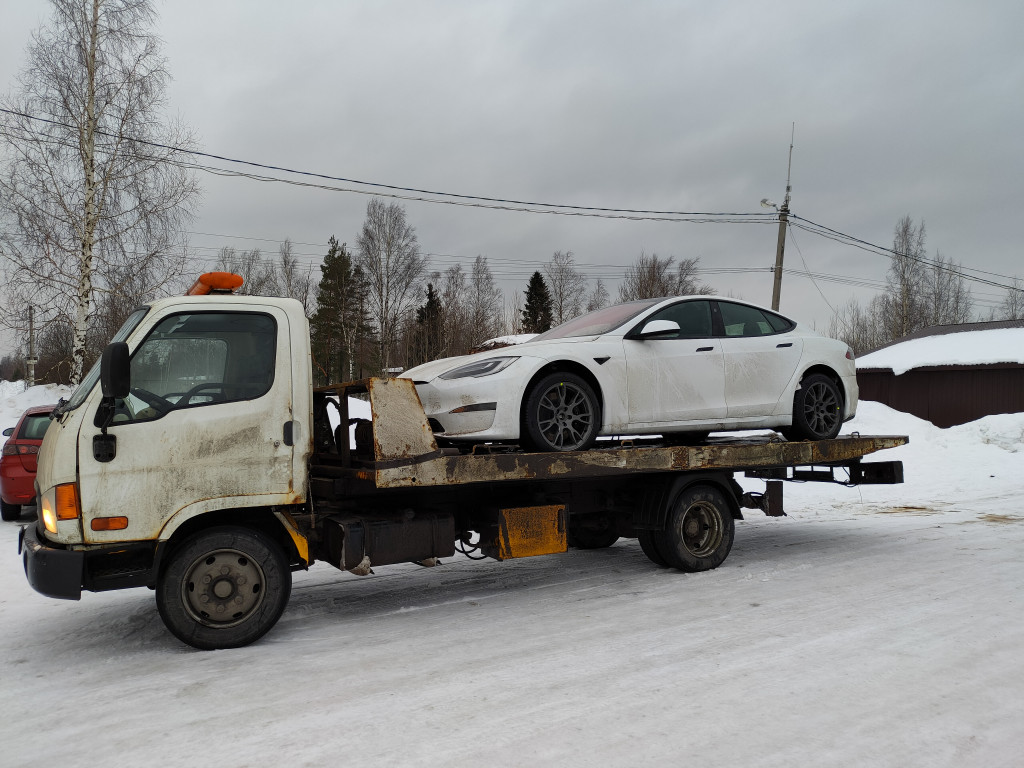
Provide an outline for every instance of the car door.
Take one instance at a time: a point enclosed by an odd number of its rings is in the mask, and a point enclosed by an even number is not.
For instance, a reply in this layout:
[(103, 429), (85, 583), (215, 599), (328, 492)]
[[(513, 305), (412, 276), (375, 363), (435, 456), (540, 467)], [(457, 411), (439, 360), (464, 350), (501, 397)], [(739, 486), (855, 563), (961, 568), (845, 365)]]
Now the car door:
[[(236, 311), (220, 308), (169, 311), (156, 319), (131, 356), (131, 395), (116, 402), (115, 418), (107, 431), (116, 438), (116, 456), (107, 462), (94, 455), (93, 438), (101, 432), (88, 413), (79, 434), (79, 486), (85, 539), (102, 542), (111, 534), (120, 539), (153, 539), (172, 515), (190, 507), (198, 511), (259, 503), (284, 503), (293, 486), (291, 441), (285, 439), (285, 423), (291, 421), (292, 387), (288, 317), (279, 307), (267, 306)], [(126, 516), (127, 530), (97, 531), (92, 524), (96, 517)], [(98, 387), (88, 406), (95, 412), (99, 401)]]
[(728, 418), (733, 419), (760, 418), (774, 413), (778, 404), (794, 374), (802, 356), (802, 339), (793, 332), (794, 324), (785, 318), (752, 306), (719, 300), (718, 305), (724, 332), (721, 340), (724, 354), (725, 396)]
[[(627, 370), (627, 387), (629, 420), (632, 427), (721, 420), (726, 414), (724, 390), (724, 366), (721, 340), (713, 336), (711, 302), (703, 299), (682, 301), (664, 308), (646, 318), (624, 338), (624, 348)], [(679, 332), (646, 339), (637, 338), (644, 325), (655, 320), (666, 320), (679, 324)]]

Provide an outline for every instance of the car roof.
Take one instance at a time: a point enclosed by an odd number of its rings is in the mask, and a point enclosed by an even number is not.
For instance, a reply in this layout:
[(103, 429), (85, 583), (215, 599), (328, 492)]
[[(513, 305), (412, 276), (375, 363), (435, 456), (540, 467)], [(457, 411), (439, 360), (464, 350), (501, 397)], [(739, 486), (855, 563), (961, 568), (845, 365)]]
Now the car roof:
[(50, 404), (48, 405), (32, 406), (24, 411), (21, 418), (31, 415), (46, 414), (51, 413), (56, 406), (56, 404)]

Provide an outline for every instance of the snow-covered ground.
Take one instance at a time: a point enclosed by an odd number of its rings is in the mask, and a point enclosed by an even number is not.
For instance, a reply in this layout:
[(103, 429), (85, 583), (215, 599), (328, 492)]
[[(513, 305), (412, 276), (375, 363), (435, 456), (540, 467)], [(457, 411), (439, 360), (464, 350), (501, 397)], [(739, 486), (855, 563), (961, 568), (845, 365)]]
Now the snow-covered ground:
[[(867, 401), (846, 431), (911, 435), (911, 444), (876, 457), (903, 459), (907, 483), (897, 486), (786, 485), (787, 518), (769, 519), (749, 511), (727, 563), (713, 572), (688, 575), (654, 567), (631, 539), (607, 549), (506, 562), (449, 559), (441, 567), (391, 566), (361, 578), (320, 565), (296, 576), (292, 599), (280, 623), (258, 644), (232, 651), (195, 652), (166, 633), (147, 589), (84, 595), (80, 602), (54, 601), (31, 592), (15, 554), (18, 525), (0, 525), (0, 689), (5, 712), (0, 721), (0, 766), (416, 766), (1020, 766), (1024, 741), (1024, 415), (997, 416), (945, 430)], [(0, 393), (0, 423), (9, 418), (5, 393)]]

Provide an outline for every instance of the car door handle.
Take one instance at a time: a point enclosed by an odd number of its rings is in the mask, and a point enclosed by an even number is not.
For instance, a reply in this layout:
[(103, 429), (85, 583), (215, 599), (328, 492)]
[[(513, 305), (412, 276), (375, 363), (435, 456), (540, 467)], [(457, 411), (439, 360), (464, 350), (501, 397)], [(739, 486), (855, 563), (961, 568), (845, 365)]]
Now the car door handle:
[(781, 343), (777, 345), (777, 348), (782, 348), (791, 347), (793, 346), (792, 342), (788, 342), (790, 343)]
[(697, 348), (696, 352), (702, 352), (713, 351), (714, 347), (712, 346), (708, 346), (710, 347), (703, 347)]

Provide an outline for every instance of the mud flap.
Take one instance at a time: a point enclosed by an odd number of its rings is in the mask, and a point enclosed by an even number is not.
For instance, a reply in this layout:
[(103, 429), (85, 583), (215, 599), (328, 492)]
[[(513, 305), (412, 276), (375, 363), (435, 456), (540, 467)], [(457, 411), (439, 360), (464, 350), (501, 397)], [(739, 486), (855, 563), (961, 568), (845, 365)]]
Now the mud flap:
[(499, 509), (497, 539), (489, 546), (482, 548), (486, 554), (498, 560), (519, 558), (566, 552), (568, 548), (567, 539), (567, 513), (564, 505), (550, 505)]

